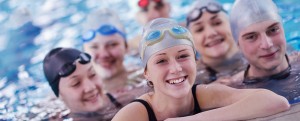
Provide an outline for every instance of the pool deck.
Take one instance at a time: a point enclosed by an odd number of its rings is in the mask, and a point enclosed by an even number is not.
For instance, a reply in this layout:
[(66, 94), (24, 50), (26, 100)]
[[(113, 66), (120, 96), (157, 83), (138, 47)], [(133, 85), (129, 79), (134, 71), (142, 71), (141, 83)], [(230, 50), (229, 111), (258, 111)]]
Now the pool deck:
[(270, 116), (262, 118), (258, 118), (251, 120), (248, 121), (299, 121), (300, 119), (300, 103), (298, 103), (296, 104), (291, 105), (291, 108), (287, 111), (280, 113), (279, 113), (275, 115)]

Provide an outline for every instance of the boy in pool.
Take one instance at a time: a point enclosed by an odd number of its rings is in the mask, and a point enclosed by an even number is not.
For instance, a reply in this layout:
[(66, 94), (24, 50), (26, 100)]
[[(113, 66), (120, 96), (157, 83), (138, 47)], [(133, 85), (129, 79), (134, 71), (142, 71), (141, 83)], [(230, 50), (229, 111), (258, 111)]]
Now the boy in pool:
[(239, 88), (263, 88), (268, 89), (278, 94), (283, 96), (288, 99), (291, 104), (300, 101), (300, 82), (299, 78), (300, 74), (300, 58), (299, 54), (287, 55), (286, 50), (286, 39), (284, 34), (284, 30), (282, 24), (282, 20), (279, 14), (276, 6), (272, 0), (237, 0), (234, 4), (230, 14), (230, 19), (233, 35), (241, 50), (247, 60), (248, 60), (249, 64), (246, 70), (235, 76), (232, 78), (236, 81), (231, 86)]

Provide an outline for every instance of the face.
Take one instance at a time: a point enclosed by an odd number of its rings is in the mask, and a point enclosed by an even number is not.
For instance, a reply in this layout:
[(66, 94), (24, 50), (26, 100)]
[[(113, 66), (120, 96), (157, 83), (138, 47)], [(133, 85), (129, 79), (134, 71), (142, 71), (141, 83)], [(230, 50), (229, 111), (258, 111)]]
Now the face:
[(157, 4), (157, 3), (151, 0), (149, 2), (149, 4), (146, 11), (143, 11), (141, 12), (142, 16), (143, 17), (139, 18), (143, 20), (139, 20), (144, 24), (145, 24), (149, 22), (154, 19), (159, 18), (169, 18), (170, 9), (170, 5), (167, 3), (163, 1), (162, 0), (163, 4), (162, 6)]
[(272, 20), (262, 22), (253, 24), (243, 29), (239, 34), (239, 46), (246, 58), (252, 66), (258, 69), (268, 70), (272, 70), (276, 68), (283, 63), (285, 59), (286, 47), (286, 41), (283, 28), (281, 24), (279, 22)]
[(233, 50), (237, 49), (237, 47), (232, 36), (228, 19), (225, 13), (224, 12), (220, 12), (216, 13), (215, 14), (204, 11), (202, 15), (198, 20), (191, 22), (189, 28), (194, 38), (195, 46), (197, 50), (201, 55), (204, 58), (223, 58), (230, 54)]
[(104, 95), (102, 91), (100, 79), (93, 68), (91, 63), (85, 64), (83, 65), (77, 62), (76, 66), (76, 70), (70, 75), (66, 77), (61, 78), (59, 84), (59, 96), (64, 102), (69, 109), (73, 112), (91, 112), (99, 110), (103, 105)]
[(85, 51), (91, 55), (93, 59), (93, 63), (95, 66), (96, 71), (100, 73), (102, 78), (109, 78), (117, 74), (124, 69), (123, 65), (124, 55), (125, 55), (127, 50), (125, 45), (125, 41), (123, 37), (119, 34), (115, 34), (110, 36), (104, 36), (97, 34), (95, 38), (90, 42), (84, 44), (84, 47)]
[(161, 93), (170, 97), (176, 98), (180, 98), (184, 97), (190, 92), (191, 88), (194, 83), (196, 74), (196, 68), (195, 55), (193, 50), (191, 46), (185, 45), (178, 45), (173, 47), (162, 50), (152, 55), (147, 63), (147, 67), (144, 73), (146, 79), (153, 82), (155, 93)]

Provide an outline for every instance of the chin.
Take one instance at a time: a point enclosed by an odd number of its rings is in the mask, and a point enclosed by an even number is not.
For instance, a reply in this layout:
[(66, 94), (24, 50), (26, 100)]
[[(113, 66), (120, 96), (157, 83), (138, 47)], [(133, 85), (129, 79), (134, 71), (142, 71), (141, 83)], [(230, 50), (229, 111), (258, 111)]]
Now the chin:
[(215, 58), (223, 57), (227, 55), (229, 48), (221, 47), (223, 48), (217, 47), (219, 48), (211, 48), (206, 50), (206, 54), (207, 52), (209, 56)]

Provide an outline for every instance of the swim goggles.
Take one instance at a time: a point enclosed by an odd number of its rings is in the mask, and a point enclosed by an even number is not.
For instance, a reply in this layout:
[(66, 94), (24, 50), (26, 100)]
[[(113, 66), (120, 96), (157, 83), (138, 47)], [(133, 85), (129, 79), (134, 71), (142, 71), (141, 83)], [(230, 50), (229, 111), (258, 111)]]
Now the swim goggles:
[(222, 7), (222, 6), (216, 3), (211, 3), (213, 2), (209, 3), (205, 6), (198, 8), (196, 8), (189, 13), (187, 17), (187, 25), (188, 27), (189, 23), (197, 20), (202, 16), (202, 10), (205, 9), (206, 9), (207, 12), (213, 13), (217, 13), (221, 11), (225, 11)]
[(126, 41), (126, 37), (125, 33), (122, 32), (116, 28), (116, 27), (109, 24), (105, 24), (101, 26), (96, 30), (90, 30), (85, 33), (81, 36), (81, 40), (84, 42), (88, 42), (94, 39), (95, 37), (97, 32), (102, 35), (108, 36), (110, 35), (117, 34), (115, 33), (120, 34)]
[(184, 39), (188, 40), (192, 42), (192, 41), (187, 29), (183, 27), (179, 26), (173, 26), (175, 27), (163, 29), (151, 31), (147, 34), (146, 33), (145, 39), (143, 45), (143, 50), (141, 58), (142, 56), (143, 58), (144, 51), (147, 46), (151, 46), (162, 41), (164, 38), (166, 32), (168, 32), (172, 37), (177, 38), (174, 40), (179, 39)]
[(89, 54), (85, 53), (81, 53), (78, 58), (74, 60), (75, 61), (71, 63), (67, 63), (63, 65), (57, 75), (57, 79), (59, 79), (61, 77), (66, 77), (73, 73), (76, 69), (76, 65), (77, 59), (79, 63), (82, 64), (86, 64), (90, 62), (91, 58), (91, 56)]

